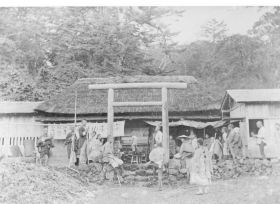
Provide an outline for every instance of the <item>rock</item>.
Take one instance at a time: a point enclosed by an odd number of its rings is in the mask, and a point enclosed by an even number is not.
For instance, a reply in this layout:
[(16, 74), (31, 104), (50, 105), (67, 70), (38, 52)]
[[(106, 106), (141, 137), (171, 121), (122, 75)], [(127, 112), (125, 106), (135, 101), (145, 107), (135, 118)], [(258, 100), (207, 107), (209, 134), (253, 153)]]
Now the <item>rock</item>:
[(169, 179), (171, 182), (176, 182), (177, 181), (177, 177), (172, 175), (171, 176), (170, 174)]
[(169, 162), (168, 167), (171, 169), (180, 169), (181, 165), (180, 160), (178, 159), (170, 159)]
[(178, 171), (182, 174), (184, 174), (188, 173), (188, 169), (181, 169)]
[(177, 169), (169, 169), (169, 174), (172, 175), (177, 175), (179, 172), (179, 170)]
[(125, 164), (123, 165), (125, 170), (131, 171), (135, 171), (139, 169), (139, 166), (136, 164)]
[(146, 175), (149, 176), (153, 175), (153, 170), (149, 169), (147, 170), (146, 171)]
[(147, 175), (146, 170), (140, 169), (138, 170), (136, 170), (135, 174), (141, 176), (146, 176)]
[(140, 181), (140, 182), (144, 181), (148, 181), (148, 177), (144, 176), (135, 176), (135, 181)]
[(131, 175), (134, 176), (136, 175), (136, 172), (132, 171), (124, 171), (123, 173), (123, 177), (126, 177)]
[(179, 179), (183, 179), (184, 177), (184, 175), (182, 174), (178, 174), (177, 177)]
[(114, 171), (107, 171), (106, 174), (106, 179), (111, 180), (109, 181), (113, 181), (114, 177)]
[(135, 176), (134, 175), (130, 175), (126, 177), (125, 176), (125, 180), (133, 180), (134, 181), (135, 180)]

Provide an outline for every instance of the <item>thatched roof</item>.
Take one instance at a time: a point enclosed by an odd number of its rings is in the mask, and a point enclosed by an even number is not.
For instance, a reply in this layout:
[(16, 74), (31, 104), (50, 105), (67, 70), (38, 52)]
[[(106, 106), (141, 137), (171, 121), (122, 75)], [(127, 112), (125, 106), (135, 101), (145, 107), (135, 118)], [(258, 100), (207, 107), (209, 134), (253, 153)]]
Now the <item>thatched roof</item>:
[[(169, 104), (169, 112), (183, 112), (188, 111), (211, 110), (219, 109), (220, 101), (218, 103), (210, 97), (204, 94), (199, 85), (195, 85), (197, 81), (194, 77), (188, 76), (136, 76), (132, 77), (123, 77), (101, 78), (86, 78), (77, 80), (76, 82), (60, 94), (54, 96), (49, 100), (37, 107), (37, 110), (49, 113), (64, 114), (74, 114), (75, 89), (78, 93), (77, 102), (77, 114), (103, 114), (107, 113), (107, 90), (89, 90), (88, 85), (93, 84), (120, 83), (139, 82), (137, 83), (146, 82), (183, 82), (189, 84), (189, 88), (183, 90), (181, 89), (170, 89), (168, 92), (169, 96), (168, 100)], [(161, 90), (157, 89), (120, 89), (115, 91), (115, 101), (161, 101)], [(114, 109), (115, 113), (130, 113), (153, 112), (161, 112), (161, 107), (118, 107)]]
[(38, 105), (42, 104), (42, 102), (29, 102), (25, 101), (27, 102), (20, 101), (22, 102), (14, 101), (6, 101), (4, 102), (0, 102), (0, 114), (30, 114), (35, 113), (35, 110)]

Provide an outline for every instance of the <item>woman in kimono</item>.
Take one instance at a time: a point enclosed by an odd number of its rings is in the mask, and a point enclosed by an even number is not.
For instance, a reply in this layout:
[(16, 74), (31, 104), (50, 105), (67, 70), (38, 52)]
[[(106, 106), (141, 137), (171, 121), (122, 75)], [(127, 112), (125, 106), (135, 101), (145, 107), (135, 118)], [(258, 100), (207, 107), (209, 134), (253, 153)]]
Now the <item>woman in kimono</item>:
[(229, 155), (230, 155), (229, 151), (228, 142), (227, 143), (228, 137), (228, 132), (227, 127), (223, 127), (221, 131), (222, 131), (223, 145), (223, 156), (225, 160), (229, 159)]
[(211, 184), (211, 180), (212, 166), (210, 154), (207, 148), (208, 147), (203, 146), (203, 140), (199, 138), (198, 141), (198, 147), (195, 151), (194, 156), (192, 162), (192, 169), (190, 177), (190, 183), (193, 184), (197, 184), (199, 187), (197, 194), (200, 195), (204, 193), (208, 193), (209, 185)]
[(223, 153), (222, 142), (221, 144), (220, 138), (215, 135), (215, 137), (210, 138), (212, 139), (211, 146), (209, 152), (210, 150), (211, 159), (215, 159), (216, 163), (217, 162), (222, 159)]

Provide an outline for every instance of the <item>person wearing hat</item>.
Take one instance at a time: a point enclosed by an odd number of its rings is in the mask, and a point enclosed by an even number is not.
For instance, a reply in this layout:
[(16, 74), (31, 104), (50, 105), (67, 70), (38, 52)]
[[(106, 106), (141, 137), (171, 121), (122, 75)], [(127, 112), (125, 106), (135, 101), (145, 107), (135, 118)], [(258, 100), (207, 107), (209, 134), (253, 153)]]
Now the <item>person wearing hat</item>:
[[(191, 159), (195, 150), (192, 144), (192, 142), (191, 138), (185, 135), (182, 135), (177, 138), (181, 139), (182, 143), (180, 149), (179, 154), (178, 154), (180, 159), (181, 165), (181, 169), (185, 169), (188, 174), (190, 173), (191, 165)], [(188, 178), (189, 180), (189, 175)]]

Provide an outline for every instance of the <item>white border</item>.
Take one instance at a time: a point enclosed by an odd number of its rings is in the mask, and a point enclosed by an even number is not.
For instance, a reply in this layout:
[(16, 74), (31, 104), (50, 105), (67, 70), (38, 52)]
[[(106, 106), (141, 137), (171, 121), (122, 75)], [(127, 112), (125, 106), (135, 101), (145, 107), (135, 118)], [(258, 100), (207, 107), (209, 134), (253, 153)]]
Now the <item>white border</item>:
[(25, 1), (21, 0), (0, 0), (0, 7), (51, 7), (56, 6), (54, 7), (67, 6), (275, 6), (280, 5), (280, 1), (278, 0), (219, 0), (177, 0), (116, 0), (67, 0), (29, 0)]

